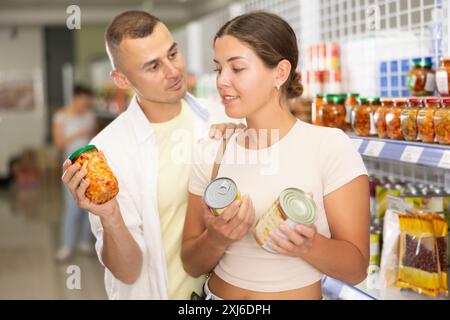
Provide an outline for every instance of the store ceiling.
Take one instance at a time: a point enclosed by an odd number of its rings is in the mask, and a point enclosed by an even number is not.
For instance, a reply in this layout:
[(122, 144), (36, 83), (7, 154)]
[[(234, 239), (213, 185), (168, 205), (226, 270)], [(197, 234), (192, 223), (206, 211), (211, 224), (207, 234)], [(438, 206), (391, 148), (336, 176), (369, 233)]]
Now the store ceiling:
[(159, 17), (163, 21), (170, 24), (177, 25), (185, 23), (200, 16), (224, 7), (233, 2), (237, 2), (234, 0), (0, 0), (0, 26), (41, 25), (47, 25), (64, 24), (68, 15), (66, 12), (66, 8), (71, 5), (75, 4), (79, 6), (81, 11), (81, 19), (82, 23), (93, 24), (104, 24), (111, 20), (112, 17), (123, 11), (131, 9), (144, 9)]

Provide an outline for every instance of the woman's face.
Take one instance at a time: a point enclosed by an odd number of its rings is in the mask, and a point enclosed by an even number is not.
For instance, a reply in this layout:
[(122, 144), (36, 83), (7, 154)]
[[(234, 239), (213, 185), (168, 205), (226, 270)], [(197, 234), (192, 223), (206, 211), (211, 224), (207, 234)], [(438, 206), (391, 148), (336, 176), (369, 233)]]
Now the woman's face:
[(233, 36), (226, 35), (216, 39), (214, 44), (216, 69), (217, 73), (216, 84), (222, 100), (227, 116), (234, 118), (242, 118), (250, 116), (268, 104), (276, 95), (275, 81), (276, 77), (276, 68), (272, 69), (267, 68), (262, 61), (250, 47)]

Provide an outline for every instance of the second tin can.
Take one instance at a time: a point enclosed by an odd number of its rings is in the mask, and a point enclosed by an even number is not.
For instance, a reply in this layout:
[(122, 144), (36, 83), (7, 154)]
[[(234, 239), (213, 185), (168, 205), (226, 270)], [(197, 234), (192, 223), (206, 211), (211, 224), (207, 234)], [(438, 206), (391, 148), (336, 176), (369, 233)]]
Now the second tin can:
[[(309, 226), (313, 225), (317, 218), (317, 208), (314, 200), (303, 191), (296, 188), (287, 188), (281, 192), (280, 196), (275, 201), (271, 207), (261, 215), (256, 224), (254, 230), (254, 236), (257, 242), (268, 252), (275, 253), (270, 246), (270, 232), (278, 229), (283, 224), (287, 225), (289, 228), (293, 228), (298, 224)], [(281, 232), (279, 236), (284, 236)]]

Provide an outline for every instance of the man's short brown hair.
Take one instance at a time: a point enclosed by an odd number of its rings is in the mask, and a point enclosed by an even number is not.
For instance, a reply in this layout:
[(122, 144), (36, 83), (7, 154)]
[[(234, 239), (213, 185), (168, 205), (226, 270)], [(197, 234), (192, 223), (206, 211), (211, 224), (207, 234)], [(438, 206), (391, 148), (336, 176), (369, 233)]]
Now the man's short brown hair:
[(152, 33), (156, 24), (161, 21), (156, 17), (144, 11), (133, 10), (124, 12), (115, 17), (111, 23), (108, 26), (105, 33), (105, 40), (108, 52), (113, 56), (109, 58), (115, 57), (121, 43), (124, 38), (132, 38), (130, 39), (144, 38)]

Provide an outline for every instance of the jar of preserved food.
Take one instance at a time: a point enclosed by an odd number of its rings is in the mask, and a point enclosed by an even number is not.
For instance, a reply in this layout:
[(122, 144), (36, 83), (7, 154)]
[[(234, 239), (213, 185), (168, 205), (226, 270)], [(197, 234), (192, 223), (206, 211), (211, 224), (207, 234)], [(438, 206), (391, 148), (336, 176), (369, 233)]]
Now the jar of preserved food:
[(341, 95), (337, 95), (333, 97), (333, 111), (335, 115), (335, 121), (333, 125), (333, 126), (342, 130), (345, 131), (346, 127), (346, 117), (345, 100), (345, 96)]
[(440, 95), (443, 96), (449, 96), (450, 94), (450, 57), (443, 57), (441, 60), (441, 66), (436, 72), (436, 81), (437, 89)]
[(352, 126), (355, 133), (360, 136), (371, 136), (376, 135), (376, 130), (373, 115), (374, 110), (372, 104), (372, 100), (369, 98), (358, 98), (358, 106), (355, 107), (352, 118), (353, 120)]
[(386, 114), (386, 118), (387, 134), (390, 139), (400, 140), (404, 139), (401, 129), (401, 113), (407, 104), (407, 98), (398, 98), (393, 101), (393, 105)]
[(86, 166), (87, 173), (85, 178), (90, 181), (90, 183), (85, 192), (86, 197), (96, 204), (102, 204), (110, 200), (116, 196), (119, 191), (118, 183), (117, 179), (109, 167), (103, 154), (97, 150), (97, 148), (93, 145), (89, 145), (79, 149), (72, 154), (69, 158), (73, 163), (79, 163), (81, 167)]
[(355, 93), (347, 93), (346, 102), (345, 100), (346, 116), (346, 120), (347, 128), (350, 129), (352, 128), (352, 116), (354, 108), (358, 105), (358, 103), (357, 99), (359, 96), (359, 94)]
[(434, 122), (436, 138), (438, 143), (448, 145), (450, 144), (450, 98), (443, 98), (442, 100), (441, 107), (435, 111), (434, 118)]
[(418, 137), (421, 141), (428, 143), (434, 143), (435, 139), (434, 116), (435, 112), (440, 106), (440, 98), (432, 97), (424, 99), (424, 106), (419, 109), (417, 117)]
[(407, 77), (407, 86), (410, 91), (412, 96), (423, 96), (432, 95), (435, 90), (435, 73), (432, 69), (432, 63), (430, 59), (426, 59), (424, 60), (414, 61), (412, 69), (408, 72)]
[(322, 94), (316, 94), (312, 105), (312, 124), (318, 125), (322, 125), (320, 119), (319, 115), (319, 111), (320, 107), (324, 104), (324, 99), (323, 101), (324, 95)]
[(323, 104), (320, 106), (319, 111), (319, 120), (322, 126), (331, 127), (333, 127), (333, 125), (336, 121), (336, 118), (335, 120), (336, 115), (334, 111), (334, 105), (333, 98), (336, 96), (333, 94), (325, 94), (323, 98)]
[(391, 107), (395, 104), (392, 98), (384, 98), (380, 100), (382, 101), (381, 106), (377, 108), (374, 115), (374, 119), (377, 130), (378, 137), (382, 138), (386, 138), (388, 137), (386, 120), (386, 116)]
[(408, 101), (407, 107), (402, 110), (401, 115), (401, 128), (404, 139), (409, 141), (413, 141), (417, 140), (418, 131), (417, 128), (417, 115), (418, 111), (422, 104), (422, 99), (416, 98), (410, 98)]

